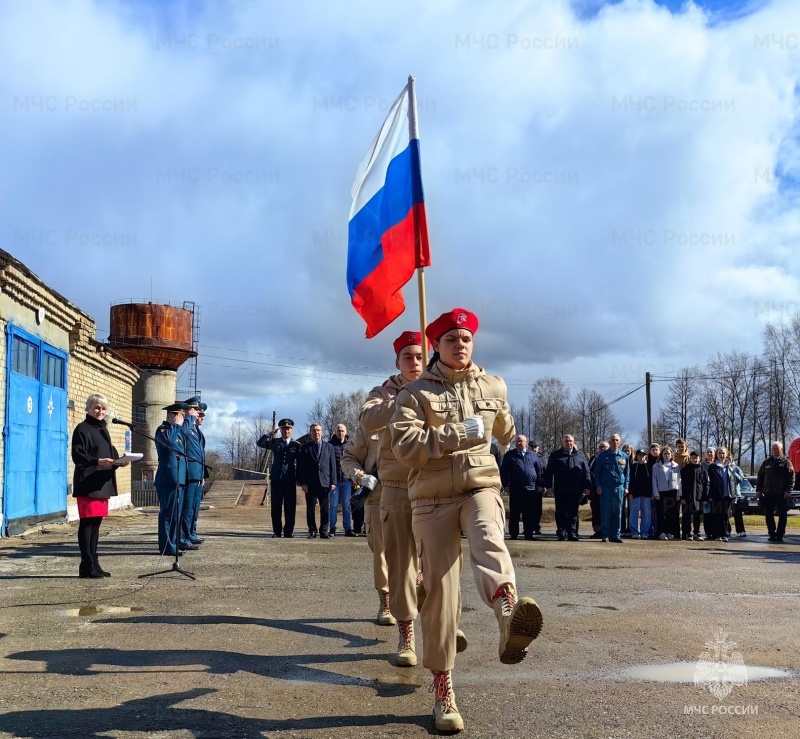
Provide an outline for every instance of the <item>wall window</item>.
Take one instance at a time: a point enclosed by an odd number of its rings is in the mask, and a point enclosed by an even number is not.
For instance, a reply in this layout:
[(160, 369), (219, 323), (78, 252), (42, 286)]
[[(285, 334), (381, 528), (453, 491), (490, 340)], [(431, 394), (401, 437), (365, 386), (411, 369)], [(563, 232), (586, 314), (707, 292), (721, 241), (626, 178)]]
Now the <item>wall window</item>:
[(20, 374), (36, 379), (38, 378), (38, 348), (34, 345), (17, 336), (13, 336), (12, 341), (12, 370)]
[(146, 406), (142, 405), (138, 405), (134, 407), (134, 412), (133, 423), (139, 423), (143, 424), (147, 422), (146, 414)]
[(43, 366), (42, 383), (62, 389), (65, 387), (64, 368), (64, 362), (63, 358), (44, 352), (43, 357)]

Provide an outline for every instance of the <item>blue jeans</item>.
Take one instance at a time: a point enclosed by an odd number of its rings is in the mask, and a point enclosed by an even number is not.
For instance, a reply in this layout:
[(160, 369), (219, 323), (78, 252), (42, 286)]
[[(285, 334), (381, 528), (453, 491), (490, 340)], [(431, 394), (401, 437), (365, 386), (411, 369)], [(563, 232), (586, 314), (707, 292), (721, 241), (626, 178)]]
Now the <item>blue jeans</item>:
[(352, 483), (349, 479), (338, 483), (334, 490), (330, 492), (330, 510), (329, 515), (330, 533), (335, 532), (336, 528), (338, 504), (341, 498), (343, 513), (343, 525), (345, 530), (348, 531), (352, 529), (351, 514), (351, 503)]
[[(640, 535), (645, 538), (649, 535), (651, 524), (651, 499), (648, 497), (633, 497), (630, 502), (630, 532), (632, 536), (636, 537)], [(641, 513), (641, 526), (639, 526), (639, 516)]]
[(600, 497), (601, 515), (601, 529), (603, 538), (620, 538), (621, 528), (621, 523), (622, 501), (624, 494), (624, 488), (620, 487), (609, 488), (603, 487), (603, 491)]

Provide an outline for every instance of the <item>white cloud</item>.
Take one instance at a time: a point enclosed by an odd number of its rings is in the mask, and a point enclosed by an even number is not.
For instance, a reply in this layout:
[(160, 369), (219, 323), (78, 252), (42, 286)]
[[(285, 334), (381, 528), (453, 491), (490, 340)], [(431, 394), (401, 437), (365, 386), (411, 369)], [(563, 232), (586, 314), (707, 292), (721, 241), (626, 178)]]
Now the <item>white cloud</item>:
[[(395, 329), (367, 344), (344, 285), (349, 188), (359, 160), (409, 71), (417, 75), (425, 188), (433, 239), (433, 267), (427, 272), (429, 315), (459, 304), (477, 307), (482, 319), (478, 359), (491, 370), (533, 379), (544, 371), (598, 383), (610, 379), (617, 356), (642, 364), (701, 358), (732, 347), (757, 350), (765, 298), (787, 305), (797, 293), (797, 219), (790, 207), (794, 195), (773, 172), (797, 173), (797, 36), (800, 11), (793, 2), (774, 2), (744, 18), (714, 25), (693, 5), (677, 15), (646, 0), (626, 0), (581, 20), (568, 3), (408, 4), (380, 8), (360, 0), (344, 8), (301, 2), (288, 7), (263, 4), (104, 4), (75, 0), (6, 4), (0, 14), (0, 89), (8, 102), (0, 118), (7, 159), (2, 177), (4, 247), (106, 327), (109, 302), (128, 297), (155, 299), (196, 301), (203, 306), (200, 340), (203, 344), (306, 359), (290, 364), (360, 372), (349, 365), (392, 368), (389, 346)], [(238, 371), (210, 358), (198, 373), (205, 397), (230, 398), (240, 413), (280, 404), (301, 418), (315, 394), (370, 385), (374, 379), (257, 365)], [(685, 331), (686, 321), (702, 326), (723, 318), (715, 335)], [(418, 324), (412, 287), (402, 327)], [(640, 415), (632, 411), (625, 423), (638, 429)]]

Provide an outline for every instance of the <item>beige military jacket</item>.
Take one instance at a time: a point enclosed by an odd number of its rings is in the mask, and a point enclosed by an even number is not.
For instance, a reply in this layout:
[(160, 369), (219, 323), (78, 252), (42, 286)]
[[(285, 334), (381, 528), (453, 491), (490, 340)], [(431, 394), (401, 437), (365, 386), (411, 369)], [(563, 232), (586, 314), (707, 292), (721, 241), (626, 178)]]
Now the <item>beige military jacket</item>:
[[(341, 466), (343, 471), (355, 484), (360, 485), (364, 476), (368, 474), (376, 475), (377, 469), (377, 463), (379, 444), (379, 434), (373, 434), (368, 436), (362, 428), (358, 427), (345, 445), (342, 453)], [(381, 489), (380, 481), (375, 489), (371, 492), (367, 499), (367, 503), (379, 502)]]
[(380, 446), (378, 462), (379, 476), (383, 485), (405, 489), (408, 487), (409, 468), (397, 460), (392, 449), (392, 439), (389, 424), (394, 414), (398, 393), (407, 384), (401, 373), (390, 377), (383, 385), (375, 387), (369, 394), (360, 414), (360, 422), (366, 433), (373, 433), (380, 432)]
[[(472, 364), (464, 370), (455, 371), (438, 362), (429, 370), (424, 371), (419, 380), (406, 384), (397, 399), (396, 410), (390, 424), (393, 452), (399, 461), (411, 468), (408, 482), (410, 499), (447, 498), (476, 489), (501, 487), (499, 470), (491, 451), (492, 434), (504, 446), (517, 434), (507, 401), (507, 388), (502, 378), (487, 375), (482, 367)], [(476, 413), (482, 416), (485, 428), (484, 439), (467, 440), (462, 421)]]

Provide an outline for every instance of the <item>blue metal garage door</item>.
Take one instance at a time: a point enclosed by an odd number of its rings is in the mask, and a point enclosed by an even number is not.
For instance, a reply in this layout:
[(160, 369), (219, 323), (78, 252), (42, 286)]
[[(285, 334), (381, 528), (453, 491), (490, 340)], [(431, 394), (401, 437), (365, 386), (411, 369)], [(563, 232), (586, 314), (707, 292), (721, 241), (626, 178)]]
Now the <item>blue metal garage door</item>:
[(25, 331), (9, 324), (7, 331), (7, 387), (5, 428), (5, 472), (3, 506), (3, 533), (15, 533), (34, 522), (63, 515), (66, 510), (67, 488), (67, 430), (66, 355)]

